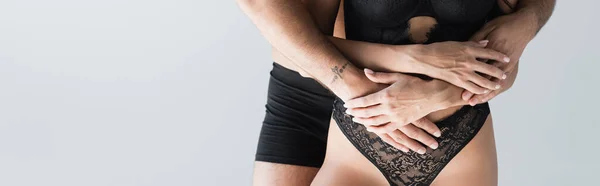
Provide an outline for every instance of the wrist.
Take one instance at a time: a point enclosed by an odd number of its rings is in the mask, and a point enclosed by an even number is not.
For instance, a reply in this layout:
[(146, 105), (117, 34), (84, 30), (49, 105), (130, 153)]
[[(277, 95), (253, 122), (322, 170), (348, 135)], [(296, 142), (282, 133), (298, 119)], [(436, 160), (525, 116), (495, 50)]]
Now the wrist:
[(435, 79), (428, 82), (428, 86), (431, 87), (430, 89), (433, 94), (431, 95), (430, 104), (427, 104), (432, 106), (431, 110), (435, 111), (457, 106), (468, 104), (468, 101), (464, 101), (461, 96), (464, 89), (457, 87), (446, 82), (439, 80)]
[(377, 85), (369, 80), (368, 80), (361, 69), (353, 67), (345, 70), (342, 78), (338, 78), (331, 83), (329, 87), (332, 92), (338, 97), (345, 101), (354, 98), (367, 94), (372, 92), (367, 92), (364, 90), (368, 90), (371, 85)]
[(420, 44), (415, 44), (413, 45), (391, 45), (389, 48), (391, 52), (395, 62), (392, 68), (392, 70), (396, 72), (411, 73), (419, 73), (423, 67), (423, 64), (418, 62), (417, 57), (423, 49), (424, 45)]

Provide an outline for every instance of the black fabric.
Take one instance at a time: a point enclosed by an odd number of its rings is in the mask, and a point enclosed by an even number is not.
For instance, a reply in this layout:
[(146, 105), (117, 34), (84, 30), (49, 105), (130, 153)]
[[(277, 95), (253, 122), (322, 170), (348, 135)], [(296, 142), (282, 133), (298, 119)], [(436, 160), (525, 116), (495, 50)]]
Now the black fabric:
[(403, 152), (384, 142), (375, 134), (367, 131), (365, 125), (352, 122), (352, 116), (346, 114), (342, 99), (336, 99), (334, 103), (333, 117), (344, 135), (368, 160), (376, 166), (388, 181), (390, 185), (397, 186), (417, 186), (430, 185), (443, 168), (468, 144), (478, 132), (484, 124), (490, 112), (488, 103), (481, 104), (474, 106), (464, 106), (447, 118), (435, 123), (442, 131), (442, 135), (436, 139), (440, 145), (436, 150), (428, 148), (425, 154), (419, 154), (413, 151), (407, 153)]
[(486, 21), (500, 14), (497, 0), (345, 0), (344, 5), (344, 14), (346, 33), (346, 39), (388, 44), (415, 44), (416, 42), (410, 38), (409, 27), (410, 29), (409, 19), (419, 16), (425, 16), (434, 18), (437, 23), (428, 34), (428, 38), (425, 44), (429, 43), (445, 41), (466, 41), (477, 31), (481, 28)]
[(260, 161), (304, 166), (315, 167), (320, 167), (324, 161), (328, 129), (332, 111), (333, 102), (335, 98), (333, 94), (313, 79), (303, 77), (297, 72), (293, 71), (275, 63), (273, 63), (269, 84), (266, 108), (266, 113), (260, 134), (258, 144), (255, 160)]
[[(501, 12), (496, 0), (345, 0), (345, 22), (347, 39), (397, 45), (422, 43), (426, 44), (447, 41), (466, 41), (488, 21), (498, 16)], [(333, 117), (344, 135), (356, 148), (380, 170), (390, 185), (407, 186), (414, 186), (429, 185), (446, 165), (462, 148), (466, 146), (482, 127), (489, 113), (489, 105), (486, 103), (475, 106), (465, 106), (445, 120), (436, 123), (442, 131), (442, 136), (437, 139), (439, 146), (436, 150), (429, 149), (422, 155), (412, 151), (405, 153), (384, 142), (376, 135), (365, 130), (365, 126), (352, 122), (352, 117), (344, 113), (343, 101), (336, 99), (334, 106)], [(410, 30), (413, 24), (410, 20), (418, 16), (424, 16), (418, 24), (419, 31)]]
[[(320, 167), (324, 161), (328, 128), (335, 98), (330, 92), (314, 80), (302, 77), (296, 72), (274, 63), (270, 78), (265, 118), (260, 134), (256, 156), (257, 161), (316, 167)], [(345, 22), (347, 39), (396, 45), (417, 43), (411, 37), (409, 31), (410, 25), (407, 21), (416, 16), (434, 17), (437, 23), (427, 34), (427, 39), (423, 44), (444, 41), (466, 41), (489, 20), (501, 14), (495, 0), (345, 0)], [(396, 150), (360, 130), (360, 126), (348, 120), (348, 116), (338, 114), (334, 117), (342, 131), (361, 153), (388, 153), (387, 159), (376, 159), (367, 157), (377, 166), (392, 185), (427, 185), (456, 153), (469, 142), (483, 124), (482, 118), (486, 117), (489, 111), (488, 103), (472, 107), (465, 107), (450, 117), (442, 128), (444, 132), (440, 142), (440, 149), (451, 145), (453, 150), (443, 153), (437, 152), (436, 158), (429, 158), (427, 162), (437, 165), (418, 170), (414, 162), (424, 157), (433, 155), (431, 149), (423, 157), (413, 153), (405, 154), (395, 154)], [(410, 176), (415, 172), (403, 172), (410, 174), (401, 175), (390, 171), (389, 166), (405, 167), (423, 174)], [(404, 176), (412, 177), (404, 182), (398, 182), (397, 179)], [(363, 139), (361, 147), (356, 139)], [(349, 131), (349, 127), (357, 130)], [(453, 138), (446, 138), (452, 134)], [(391, 164), (380, 164), (386, 162)]]

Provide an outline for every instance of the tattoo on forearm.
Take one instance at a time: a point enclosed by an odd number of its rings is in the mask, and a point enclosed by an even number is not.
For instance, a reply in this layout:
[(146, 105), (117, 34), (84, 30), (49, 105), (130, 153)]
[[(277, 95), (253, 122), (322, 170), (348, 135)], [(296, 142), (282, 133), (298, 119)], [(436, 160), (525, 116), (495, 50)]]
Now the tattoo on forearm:
[(337, 65), (331, 68), (332, 72), (334, 73), (334, 77), (333, 78), (332, 83), (338, 79), (343, 79), (343, 78), (342, 74), (347, 67), (350, 63), (351, 62), (347, 62), (340, 67), (337, 66)]

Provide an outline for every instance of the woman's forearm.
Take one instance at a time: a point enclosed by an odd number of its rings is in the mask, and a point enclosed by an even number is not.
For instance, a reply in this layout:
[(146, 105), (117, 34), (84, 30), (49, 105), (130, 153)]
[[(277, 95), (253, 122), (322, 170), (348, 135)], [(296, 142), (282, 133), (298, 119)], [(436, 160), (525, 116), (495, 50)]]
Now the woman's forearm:
[[(367, 68), (381, 72), (425, 73), (422, 71), (418, 71), (419, 66), (410, 59), (410, 52), (420, 45), (391, 45), (358, 41), (349, 40), (333, 37), (329, 37), (330, 40), (339, 50), (342, 53), (357, 66)], [(418, 83), (413, 87), (422, 87), (427, 89), (433, 93), (429, 97), (434, 101), (431, 102), (433, 110), (439, 110), (461, 105), (466, 105), (469, 103), (462, 99), (461, 95), (464, 89), (442, 80), (435, 79), (430, 81), (414, 81), (411, 83)]]
[[(350, 40), (333, 37), (329, 37), (329, 39), (345, 57), (354, 63), (357, 67), (369, 68), (376, 71), (389, 72), (394, 72), (417, 73), (418, 66), (412, 59), (411, 61), (410, 53), (414, 51), (417, 45), (391, 45)], [(427, 72), (418, 72), (422, 74)]]

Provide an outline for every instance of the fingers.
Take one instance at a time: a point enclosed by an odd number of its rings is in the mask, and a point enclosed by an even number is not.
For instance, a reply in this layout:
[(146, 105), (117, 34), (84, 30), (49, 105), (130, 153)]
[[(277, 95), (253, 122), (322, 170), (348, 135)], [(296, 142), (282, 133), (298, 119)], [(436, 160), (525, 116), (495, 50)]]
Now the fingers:
[(428, 146), (433, 149), (435, 149), (439, 146), (437, 142), (432, 136), (428, 134), (423, 130), (413, 125), (406, 125), (398, 129), (400, 130), (400, 131), (410, 138), (411, 138), (419, 142)]
[(482, 87), (489, 89), (489, 90), (485, 90), (487, 91), (483, 93), (488, 93), (489, 91), (490, 90), (496, 90), (500, 88), (502, 86), (499, 84), (489, 79), (483, 77), (477, 74), (473, 73), (472, 73), (469, 78), (472, 82)]
[(468, 100), (470, 105), (474, 105), (486, 102), (490, 100), (500, 93), (497, 91), (493, 91), (487, 94), (483, 94), (474, 96)]
[(355, 117), (366, 118), (368, 118), (384, 114), (385, 112), (384, 107), (381, 105), (373, 105), (375, 106), (364, 107), (348, 108), (346, 111), (346, 113)]
[(393, 123), (389, 123), (387, 124), (375, 126), (366, 126), (367, 131), (372, 132), (378, 134), (385, 133), (389, 133), (393, 131), (398, 129), (397, 125)]
[(369, 80), (370, 80), (377, 83), (387, 84), (391, 84), (397, 81), (403, 80), (407, 80), (407, 78), (411, 78), (410, 76), (402, 74), (403, 73), (395, 73), (379, 72), (375, 72), (369, 69), (365, 68), (364, 70), (365, 74)]
[[(407, 125), (403, 126), (398, 129), (393, 123), (389, 123), (384, 125), (376, 126), (367, 126), (367, 131), (375, 133), (382, 138), (383, 141), (405, 152), (409, 149), (414, 151), (420, 154), (424, 154), (426, 150), (425, 146), (422, 145), (425, 144), (431, 148), (435, 149), (439, 147), (439, 143), (431, 136), (422, 129), (427, 128), (432, 128), (430, 127), (425, 127), (422, 125), (427, 125), (428, 120), (422, 120), (415, 124)], [(441, 133), (441, 131), (431, 132), (436, 130), (432, 129), (425, 129), (432, 133)], [(420, 124), (420, 128), (416, 127)], [(408, 148), (404, 150), (403, 148)], [(436, 124), (430, 123), (434, 125)]]
[(441, 130), (432, 122), (428, 119), (426, 118), (422, 118), (411, 123), (413, 124), (413, 125), (419, 128), (436, 137), (440, 137), (441, 135)]
[(504, 54), (491, 49), (474, 47), (469, 47), (471, 48), (468, 48), (471, 54), (476, 58), (490, 59), (493, 60), (504, 62), (510, 62), (510, 58), (506, 55)]
[(489, 89), (483, 88), (469, 81), (460, 81), (458, 85), (463, 88), (473, 93), (478, 94), (483, 94), (489, 92)]
[(409, 152), (409, 148), (408, 148), (400, 143), (399, 143), (396, 141), (390, 136), (386, 133), (382, 133), (384, 134), (378, 134), (378, 135), (384, 142), (389, 144), (398, 149), (406, 153)]
[(357, 123), (359, 123), (365, 125), (382, 125), (390, 122), (390, 118), (386, 115), (377, 115), (379, 116), (368, 117), (370, 118), (353, 117), (353, 119), (352, 120)]
[(507, 76), (505, 72), (496, 66), (478, 61), (474, 60), (475, 61), (472, 61), (470, 65), (472, 65), (473, 70), (499, 79), (505, 79)]
[(362, 107), (366, 107), (376, 105), (381, 103), (382, 101), (382, 91), (385, 91), (385, 88), (384, 90), (365, 96), (352, 99), (349, 100), (345, 102), (344, 107), (349, 108)]
[(424, 154), (426, 152), (426, 148), (421, 144), (414, 140), (410, 138), (405, 134), (399, 130), (396, 130), (389, 133), (388, 133), (391, 138), (399, 143), (420, 154)]
[(477, 40), (479, 41), (474, 41), (464, 42), (464, 44), (466, 44), (468, 46), (480, 48), (482, 48), (486, 47), (489, 42), (489, 40)]
[(490, 100), (499, 94), (499, 91), (494, 91), (486, 95), (481, 96), (484, 97), (481, 100), (482, 104), (484, 102), (486, 102)]
[(470, 100), (473, 96), (474, 94), (471, 92), (467, 90), (464, 90), (461, 96), (464, 101), (466, 101)]
[(469, 99), (468, 103), (470, 104), (468, 105), (474, 106), (478, 104), (485, 102), (483, 101), (482, 100), (483, 96), (488, 94), (483, 94), (485, 95), (477, 95), (470, 99)]

